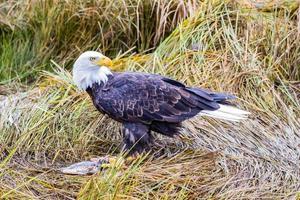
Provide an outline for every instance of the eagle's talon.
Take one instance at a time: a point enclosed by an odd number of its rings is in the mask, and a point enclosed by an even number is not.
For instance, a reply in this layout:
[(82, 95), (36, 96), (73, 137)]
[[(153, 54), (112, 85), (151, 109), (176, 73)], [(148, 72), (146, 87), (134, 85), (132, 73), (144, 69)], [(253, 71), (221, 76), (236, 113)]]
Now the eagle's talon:
[(104, 169), (111, 168), (113, 166), (109, 163), (105, 163), (101, 165), (101, 168)]
[(130, 156), (126, 158), (126, 164), (131, 164), (135, 159), (136, 161), (136, 157), (132, 156)]
[(120, 157), (108, 157), (108, 159), (107, 163), (103, 163), (101, 166), (102, 169), (115, 168), (113, 167), (118, 168), (122, 168), (124, 165), (124, 158)]
[(126, 165), (131, 164), (134, 162), (138, 160), (142, 157), (143, 157), (144, 154), (143, 153), (139, 154), (141, 153), (135, 153), (126, 157), (125, 164), (128, 164)]

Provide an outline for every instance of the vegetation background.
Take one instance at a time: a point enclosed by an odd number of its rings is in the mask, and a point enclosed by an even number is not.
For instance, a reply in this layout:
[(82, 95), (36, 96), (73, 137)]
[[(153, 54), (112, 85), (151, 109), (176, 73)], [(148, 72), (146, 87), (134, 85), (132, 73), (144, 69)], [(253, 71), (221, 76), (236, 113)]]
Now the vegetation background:
[[(119, 0), (115, 1), (95, 0), (84, 1), (80, 0), (0, 0), (0, 181), (0, 199), (254, 199), (258, 198), (277, 199), (299, 199), (300, 179), (300, 17), (299, 0), (268, 0), (264, 1), (238, 0)], [(240, 97), (236, 103), (241, 107), (252, 112), (251, 118), (240, 123), (234, 123), (205, 118), (195, 118), (186, 122), (182, 138), (171, 139), (160, 136), (154, 149), (164, 149), (164, 155), (159, 157), (148, 156), (137, 161), (126, 169), (113, 168), (90, 176), (71, 176), (58, 173), (55, 169), (96, 156), (108, 155), (118, 155), (121, 142), (119, 125), (96, 111), (86, 94), (79, 91), (73, 85), (70, 70), (75, 59), (82, 52), (90, 49), (101, 51), (115, 60), (121, 70), (142, 71), (163, 74), (181, 81), (189, 85), (205, 87), (213, 90), (230, 92)]]

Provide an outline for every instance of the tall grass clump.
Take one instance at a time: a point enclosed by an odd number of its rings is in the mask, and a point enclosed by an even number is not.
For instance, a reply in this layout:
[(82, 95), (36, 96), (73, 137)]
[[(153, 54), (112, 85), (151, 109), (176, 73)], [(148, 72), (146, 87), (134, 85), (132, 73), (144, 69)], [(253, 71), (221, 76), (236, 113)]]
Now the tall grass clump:
[[(11, 13), (16, 17), (1, 21), (2, 36), (7, 42), (1, 45), (8, 47), (7, 58), (12, 57), (17, 65), (10, 65), (11, 74), (18, 67), (23, 70), (22, 65), (35, 63), (37, 77), (35, 83), (24, 89), (15, 91), (15, 83), (1, 88), (7, 94), (0, 96), (0, 198), (53, 199), (252, 199), (299, 199), (300, 177), (299, 171), (300, 143), (300, 90), (299, 3), (295, 1), (278, 1), (277, 2), (229, 1), (152, 1), (117, 1), (113, 3), (98, 1), (72, 3), (68, 1), (26, 4), (13, 1), (1, 4), (3, 9), (11, 8), (10, 3), (19, 11)], [(96, 156), (109, 155), (118, 155), (122, 138), (119, 132), (119, 124), (96, 111), (87, 95), (77, 90), (73, 84), (69, 68), (74, 58), (82, 51), (87, 49), (100, 49), (112, 57), (120, 70), (141, 71), (165, 75), (181, 81), (189, 85), (206, 87), (213, 90), (230, 92), (238, 96), (236, 104), (252, 113), (250, 119), (237, 123), (197, 117), (184, 123), (184, 129), (180, 138), (167, 138), (157, 135), (153, 146), (154, 154), (144, 156), (123, 169), (117, 166), (91, 176), (69, 176), (58, 173), (56, 168)], [(28, 24), (44, 27), (43, 44), (43, 52), (32, 59), (30, 49), (20, 48), (17, 44), (20, 38), (16, 36)], [(42, 49), (33, 39), (24, 35), (24, 41), (37, 52)], [(126, 8), (117, 13), (112, 9), (124, 4)], [(18, 58), (12, 53), (17, 49), (25, 59)], [(64, 8), (64, 18), (57, 13), (59, 8)], [(37, 73), (41, 69), (54, 69), (41, 73)], [(157, 18), (148, 19), (148, 12)], [(27, 31), (35, 37), (30, 26)], [(48, 17), (51, 12), (54, 20), (50, 21)], [(74, 33), (74, 29), (79, 29), (82, 34)], [(56, 27), (46, 26), (47, 23), (53, 23)], [(28, 18), (18, 18), (20, 13)], [(9, 63), (8, 59), (0, 59), (0, 61)], [(51, 3), (58, 4), (57, 8), (52, 7)], [(64, 28), (63, 22), (71, 29)], [(14, 50), (8, 50), (14, 44)], [(9, 80), (6, 74), (3, 80)], [(47, 58), (40, 56), (48, 54)]]
[(171, 32), (178, 23), (193, 13), (199, 3), (195, 1), (148, 1), (131, 0), (109, 1), (84, 1), (80, 0), (72, 1), (61, 1), (57, 0), (43, 1), (33, 1), (29, 0), (19, 1), (12, 0), (0, 3), (0, 50), (1, 70), (0, 81), (5, 82), (13, 79), (30, 82), (36, 79), (35, 75), (40, 71), (44, 69), (49, 69), (49, 63), (51, 58), (55, 58), (56, 60), (69, 66), (73, 59), (81, 52), (88, 49), (98, 49), (109, 55), (115, 55), (126, 51), (132, 49), (136, 52), (142, 52), (150, 49), (154, 47), (166, 36)]

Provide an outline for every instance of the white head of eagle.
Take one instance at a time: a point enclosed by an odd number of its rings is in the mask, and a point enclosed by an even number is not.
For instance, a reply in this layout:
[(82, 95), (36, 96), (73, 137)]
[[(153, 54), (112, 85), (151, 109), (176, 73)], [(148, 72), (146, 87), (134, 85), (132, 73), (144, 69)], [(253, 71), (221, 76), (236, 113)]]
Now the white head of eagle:
[(108, 79), (108, 75), (112, 74), (109, 68), (112, 64), (112, 62), (109, 58), (98, 52), (94, 51), (86, 51), (78, 57), (78, 58), (75, 62), (73, 68), (73, 80), (79, 89), (85, 90), (89, 87), (91, 87), (93, 83), (98, 83), (100, 84), (101, 82), (106, 83)]

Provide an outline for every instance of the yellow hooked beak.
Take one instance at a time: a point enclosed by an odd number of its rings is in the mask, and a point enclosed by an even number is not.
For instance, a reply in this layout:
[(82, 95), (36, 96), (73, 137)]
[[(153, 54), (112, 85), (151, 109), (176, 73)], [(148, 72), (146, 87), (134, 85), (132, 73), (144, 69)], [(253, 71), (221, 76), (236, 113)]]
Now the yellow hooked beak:
[(96, 65), (101, 66), (112, 67), (113, 65), (113, 64), (112, 60), (107, 57), (102, 57), (104, 58), (101, 58), (97, 61), (95, 63)]

